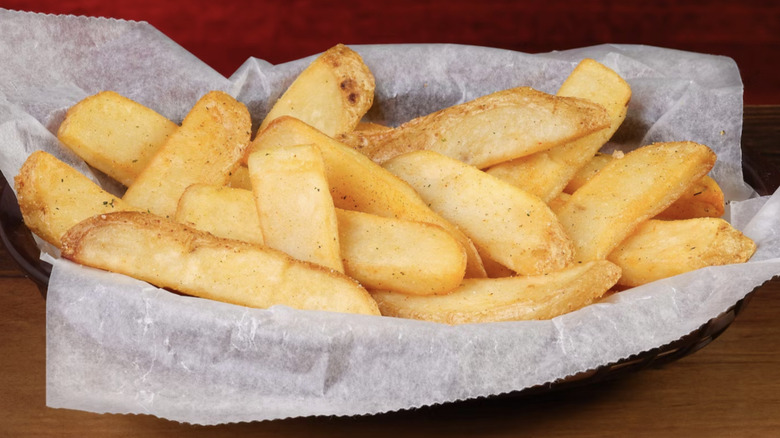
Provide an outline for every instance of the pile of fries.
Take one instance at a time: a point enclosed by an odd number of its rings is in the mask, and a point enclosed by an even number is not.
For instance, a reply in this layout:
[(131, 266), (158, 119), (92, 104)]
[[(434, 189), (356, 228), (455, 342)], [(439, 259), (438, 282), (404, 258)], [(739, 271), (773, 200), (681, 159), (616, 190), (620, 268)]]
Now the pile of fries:
[(554, 95), (523, 87), (503, 90), (390, 127), (362, 121), (374, 100), (375, 80), (359, 54), (340, 44), (323, 53), (304, 70), (276, 102), (253, 137), (251, 118), (246, 106), (224, 92), (212, 91), (201, 97), (179, 125), (143, 105), (108, 90), (89, 97), (71, 107), (57, 133), (61, 142), (94, 168), (127, 187), (120, 199), (52, 155), (41, 150), (30, 155), (14, 182), (25, 223), (36, 234), (61, 250), (61, 256), (82, 265), (125, 274), (180, 293), (257, 308), (284, 305), (296, 308), (422, 319), (450, 324), (552, 318), (593, 303), (607, 294), (707, 266), (747, 262), (756, 244), (723, 220), (724, 195), (709, 174), (717, 158), (707, 146), (688, 141), (650, 144), (626, 153), (599, 153), (624, 120), (632, 91), (624, 79), (598, 62), (584, 58)]

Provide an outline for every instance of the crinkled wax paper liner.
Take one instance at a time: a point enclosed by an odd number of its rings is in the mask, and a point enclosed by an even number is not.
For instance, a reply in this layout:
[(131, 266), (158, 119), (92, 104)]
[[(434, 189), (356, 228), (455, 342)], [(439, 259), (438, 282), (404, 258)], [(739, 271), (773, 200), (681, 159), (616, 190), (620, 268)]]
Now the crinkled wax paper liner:
[[(136, 280), (55, 259), (47, 300), (47, 405), (96, 412), (145, 413), (184, 422), (210, 424), (315, 415), (346, 415), (383, 412), (515, 391), (585, 371), (676, 340), (720, 313), (780, 271), (777, 214), (780, 195), (732, 204), (731, 214), (741, 220), (737, 226), (759, 242), (759, 251), (751, 263), (700, 270), (627, 291), (598, 304), (552, 320), (449, 326), (410, 320), (294, 310), (282, 307), (258, 310), (176, 295)], [(628, 149), (654, 141), (691, 140), (709, 144), (721, 158), (713, 173), (732, 201), (750, 198), (751, 190), (742, 183), (739, 146), (742, 115), (742, 86), (736, 65), (728, 58), (643, 46), (609, 45), (536, 55), (478, 47), (447, 45), (389, 46), (355, 46), (377, 77), (377, 99), (367, 118), (391, 124), (500, 89), (524, 85), (553, 93), (581, 57), (592, 57), (616, 70), (632, 84), (633, 96), (627, 121), (607, 148)], [(0, 169), (9, 181), (32, 150), (47, 149), (91, 176), (90, 169), (59, 145), (54, 135), (66, 109), (84, 96), (111, 88), (178, 122), (204, 91), (222, 88), (249, 106), (256, 126), (271, 103), (313, 57), (275, 66), (252, 57), (227, 80), (146, 23), (0, 11)], [(108, 185), (99, 174), (94, 179)]]

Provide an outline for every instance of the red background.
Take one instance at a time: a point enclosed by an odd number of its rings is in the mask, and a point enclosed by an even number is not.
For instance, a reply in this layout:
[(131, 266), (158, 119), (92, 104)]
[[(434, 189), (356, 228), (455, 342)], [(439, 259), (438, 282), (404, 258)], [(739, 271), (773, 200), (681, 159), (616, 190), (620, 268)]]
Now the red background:
[(410, 0), (351, 2), (321, 2), (302, 0), (177, 1), (139, 0), (125, 3), (117, 0), (0, 0), (0, 7), (41, 12), (111, 17), (148, 22), (224, 75), (229, 77), (250, 55), (276, 64), (320, 52), (337, 43), (357, 44), (420, 42), (458, 43), (497, 47), (532, 53), (607, 43), (639, 43), (728, 56), (736, 60), (743, 78), (746, 104), (780, 104), (780, 3), (773, 0), (761, 1), (705, 0), (693, 2), (663, 0), (645, 1), (580, 0), (512, 1), (486, 0), (477, 1), (447, 0), (416, 1)]

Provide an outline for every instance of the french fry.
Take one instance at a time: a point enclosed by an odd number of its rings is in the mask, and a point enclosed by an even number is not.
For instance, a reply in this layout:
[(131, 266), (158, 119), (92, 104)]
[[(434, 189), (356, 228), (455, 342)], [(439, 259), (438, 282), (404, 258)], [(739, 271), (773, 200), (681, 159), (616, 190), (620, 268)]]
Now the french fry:
[(567, 183), (582, 166), (612, 137), (624, 120), (631, 95), (631, 88), (622, 78), (609, 68), (591, 59), (583, 59), (558, 90), (557, 96), (581, 98), (597, 103), (606, 109), (609, 119), (609, 127), (561, 145), (504, 163), (497, 164), (486, 171), (490, 174), (513, 184), (541, 198), (547, 202), (562, 192)]
[(383, 217), (361, 212), (338, 209), (339, 234), (346, 273), (359, 281), (368, 289), (390, 290), (406, 294), (419, 295), (445, 294), (455, 289), (464, 277), (467, 259), (465, 251), (453, 236), (438, 225)]
[[(440, 227), (432, 224), (378, 216), (360, 212), (336, 209), (338, 221), (339, 241), (345, 273), (359, 281), (365, 288), (389, 290), (410, 294), (433, 294), (446, 293), (454, 289), (464, 277), (466, 262), (465, 250), (450, 234)], [(248, 190), (223, 187), (194, 185), (187, 189), (182, 197), (176, 217), (187, 217), (186, 224), (224, 238), (260, 243), (252, 234), (259, 234), (260, 226), (252, 192)]]
[[(656, 218), (669, 220), (680, 219), (687, 219), (701, 217), (721, 217), (725, 211), (725, 203), (723, 191), (713, 178), (706, 175), (695, 183), (672, 204), (656, 216)], [(613, 159), (619, 159), (623, 154), (598, 154), (579, 171), (566, 187), (565, 192), (572, 193), (584, 184)]]
[(411, 185), (432, 209), (463, 230), (481, 251), (485, 252), (490, 258), (520, 274), (535, 275), (562, 269), (572, 261), (573, 247), (555, 215), (543, 201), (474, 167), (432, 151), (414, 151), (396, 157), (383, 163), (385, 168)]
[(129, 186), (147, 165), (159, 148), (177, 129), (178, 125), (151, 109), (143, 105), (112, 91), (103, 91), (80, 101), (69, 109), (57, 132), (59, 140), (92, 166), (124, 185)]
[(344, 45), (338, 44), (317, 57), (308, 67), (304, 69), (267, 114), (258, 130), (262, 131), (272, 120), (284, 115), (296, 117), (328, 135), (333, 136), (353, 130), (363, 116), (372, 105), (375, 85), (374, 78), (369, 69), (357, 53)]
[(534, 320), (549, 319), (581, 308), (594, 302), (613, 286), (620, 276), (620, 268), (610, 262), (601, 260), (571, 266), (562, 270), (539, 276), (520, 276), (490, 279), (465, 279), (460, 287), (450, 294), (431, 296), (412, 296), (389, 292), (371, 292), (384, 316), (418, 319), (449, 324), (455, 324), (523, 320)]
[(153, 157), (149, 164), (128, 188), (122, 200), (129, 204), (160, 215), (173, 217), (180, 196), (189, 185), (198, 183), (224, 185), (228, 182), (231, 172), (239, 165), (250, 139), (251, 121), (246, 107), (224, 92), (212, 91), (203, 96), (194, 106), (184, 120), (181, 127), (175, 131)]
[(107, 192), (78, 171), (47, 152), (35, 151), (27, 158), (14, 182), (20, 209), (25, 225), (34, 233), (47, 242), (59, 248), (62, 235), (71, 227), (83, 220), (94, 215), (123, 210), (136, 210), (112, 194)]
[(299, 145), (255, 152), (249, 156), (248, 167), (261, 230), (266, 245), (284, 252), (297, 259), (315, 263), (344, 273), (340, 252), (338, 224), (334, 204), (329, 191), (323, 161), (319, 149), (311, 145)]
[(567, 234), (572, 238), (576, 251), (575, 260), (584, 261), (603, 259), (642, 223), (664, 210), (676, 200), (696, 181), (708, 173), (715, 163), (716, 155), (706, 146), (691, 142), (669, 142), (643, 146), (610, 163), (588, 182), (573, 193), (568, 201), (558, 209), (557, 215)]
[(526, 87), (520, 87), (497, 92), (417, 118), (389, 131), (354, 131), (337, 138), (379, 163), (406, 152), (418, 150), (431, 150), (480, 168), (484, 168), (554, 147), (609, 127), (610, 122), (604, 107), (582, 99), (555, 96)]
[(219, 237), (235, 239), (262, 245), (264, 241), (258, 218), (254, 197), (251, 191), (237, 188), (204, 184), (193, 184), (186, 189), (179, 200), (174, 218), (176, 221), (203, 231), (207, 231)]
[(694, 218), (683, 220), (649, 220), (640, 225), (638, 229), (609, 254), (608, 259), (622, 268), (622, 275), (619, 281), (620, 285), (632, 287), (709, 266), (742, 263), (748, 260), (756, 250), (756, 244), (721, 218)]
[(299, 309), (332, 311), (377, 315), (378, 311), (376, 304), (368, 293), (358, 283), (346, 276), (316, 265), (295, 260), (281, 252), (262, 246), (234, 240), (222, 239), (171, 220), (144, 212), (119, 212), (91, 217), (75, 225), (62, 237), (62, 257), (80, 264), (123, 274), (189, 295), (251, 307), (266, 308), (276, 305), (284, 305)]
[(467, 277), (482, 277), (486, 275), (482, 262), (473, 243), (462, 231), (429, 208), (413, 188), (360, 153), (324, 134), (295, 118), (283, 116), (273, 122), (255, 138), (249, 148), (250, 152), (301, 144), (315, 144), (320, 150), (324, 161), (328, 183), (335, 206), (342, 209), (360, 211), (381, 216), (430, 223), (440, 226), (449, 232), (464, 246), (468, 256)]
[(383, 125), (378, 123), (372, 122), (366, 122), (362, 121), (357, 124), (354, 130), (357, 131), (367, 132), (388, 131), (392, 129), (391, 127)]

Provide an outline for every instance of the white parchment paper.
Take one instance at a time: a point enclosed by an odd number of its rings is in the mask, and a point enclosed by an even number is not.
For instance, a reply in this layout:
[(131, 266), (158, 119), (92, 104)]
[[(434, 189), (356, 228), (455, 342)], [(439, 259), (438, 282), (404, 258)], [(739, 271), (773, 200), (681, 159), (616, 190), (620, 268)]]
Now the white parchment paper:
[[(709, 145), (720, 157), (712, 174), (725, 190), (733, 223), (758, 243), (758, 252), (748, 264), (703, 269), (617, 294), (605, 301), (551, 320), (451, 326), (401, 319), (294, 310), (283, 307), (260, 310), (176, 295), (127, 277), (82, 267), (55, 257), (47, 301), (47, 406), (99, 412), (144, 413), (184, 422), (210, 424), (303, 416), (377, 413), (521, 390), (604, 365), (679, 339), (729, 308), (760, 284), (780, 273), (780, 195), (760, 198), (742, 181), (740, 146), (742, 115), (742, 85), (737, 66), (728, 58), (644, 46), (608, 45), (536, 55), (487, 48), (449, 45), (354, 46), (377, 78), (376, 102), (367, 118), (390, 125), (500, 89), (523, 85), (554, 93), (579, 60), (590, 56), (615, 70), (629, 82), (634, 92), (626, 121), (606, 149), (629, 149), (655, 141), (691, 140)], [(0, 10), (0, 171), (10, 181), (30, 152), (44, 148), (104, 184), (109, 184), (60, 145), (54, 134), (67, 108), (87, 96), (108, 88), (142, 103), (178, 122), (201, 95), (214, 88), (230, 92), (249, 107), (256, 127), (270, 106), (313, 57), (275, 66), (252, 57), (232, 76), (226, 79), (146, 23), (67, 16), (55, 16)]]

